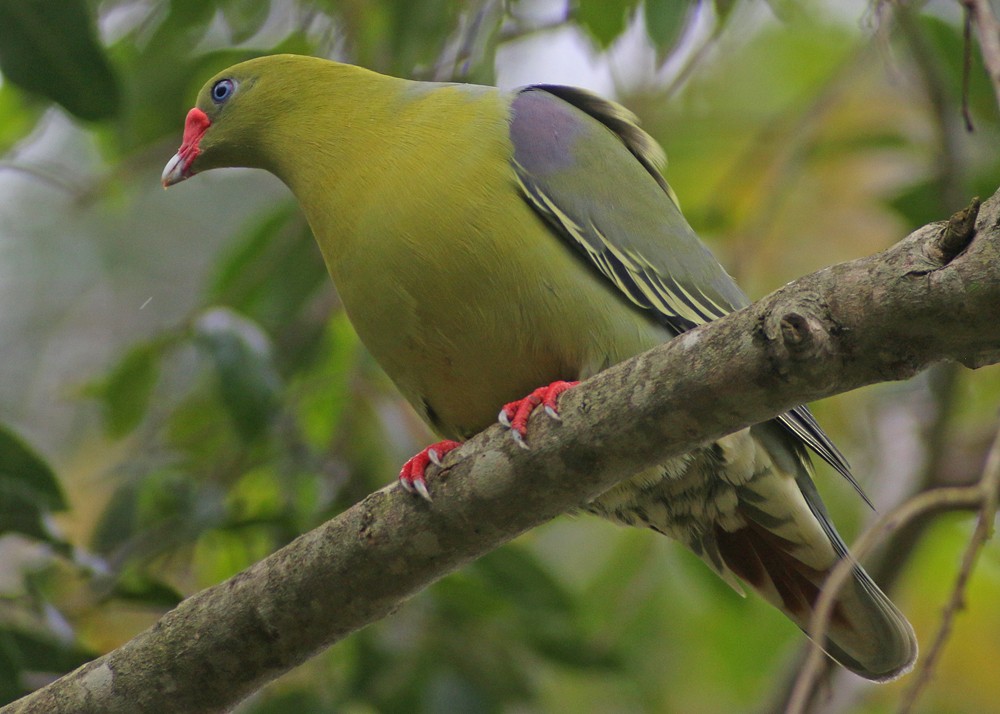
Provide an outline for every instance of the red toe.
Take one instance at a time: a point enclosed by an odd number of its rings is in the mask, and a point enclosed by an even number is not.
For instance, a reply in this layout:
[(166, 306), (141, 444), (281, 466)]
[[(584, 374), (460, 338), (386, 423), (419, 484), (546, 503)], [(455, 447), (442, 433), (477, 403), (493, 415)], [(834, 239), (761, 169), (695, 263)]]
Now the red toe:
[(500, 421), (511, 429), (515, 439), (522, 443), (527, 433), (527, 423), (534, 410), (540, 406), (544, 408), (547, 414), (558, 421), (559, 417), (557, 400), (560, 394), (579, 383), (578, 381), (556, 381), (545, 387), (540, 387), (524, 398), (506, 404), (500, 412)]
[(403, 488), (411, 493), (417, 493), (427, 500), (431, 500), (425, 477), (425, 472), (428, 465), (432, 463), (440, 464), (441, 459), (449, 452), (459, 447), (462, 443), (451, 440), (443, 440), (425, 448), (404, 463), (399, 474), (399, 481)]

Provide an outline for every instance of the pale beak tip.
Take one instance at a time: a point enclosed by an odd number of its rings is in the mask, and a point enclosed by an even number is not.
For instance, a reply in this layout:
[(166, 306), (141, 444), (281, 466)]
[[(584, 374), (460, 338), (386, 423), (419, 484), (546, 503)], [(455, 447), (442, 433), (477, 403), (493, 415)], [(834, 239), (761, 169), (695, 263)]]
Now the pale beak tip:
[(165, 189), (188, 178), (189, 174), (185, 172), (185, 163), (183, 158), (178, 151), (167, 163), (161, 175), (161, 183)]

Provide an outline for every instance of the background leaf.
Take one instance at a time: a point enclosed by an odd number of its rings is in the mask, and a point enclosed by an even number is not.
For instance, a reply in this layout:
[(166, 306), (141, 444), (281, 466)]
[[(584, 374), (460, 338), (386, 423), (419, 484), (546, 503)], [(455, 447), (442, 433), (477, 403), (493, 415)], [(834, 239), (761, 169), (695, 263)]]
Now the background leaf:
[(662, 52), (670, 52), (681, 38), (690, 17), (700, 3), (696, 0), (689, 2), (677, 0), (644, 0), (643, 4), (646, 30), (656, 47)]
[(271, 4), (269, 0), (217, 0), (219, 7), (229, 26), (231, 38), (234, 44), (239, 44), (251, 38), (259, 31), (266, 21), (271, 10)]
[(194, 323), (194, 335), (197, 342), (212, 359), (217, 373), (220, 392), (230, 416), (241, 435), (248, 440), (256, 438), (275, 416), (281, 381), (272, 363), (270, 342), (266, 334), (254, 323), (226, 308), (214, 308), (203, 313)]
[(601, 47), (606, 48), (624, 31), (627, 19), (638, 4), (636, 0), (578, 0), (574, 16), (576, 20), (597, 42)]
[(136, 428), (147, 412), (159, 372), (159, 363), (166, 345), (165, 341), (160, 340), (137, 345), (130, 349), (106, 377), (88, 386), (84, 392), (100, 400), (104, 408), (107, 433), (114, 438), (121, 438)]
[[(467, 0), (0, 0), (0, 343), (0, 568), (0, 700), (77, 664), (75, 653), (106, 653), (152, 624), (164, 608), (271, 552), (394, 479), (400, 463), (434, 439), (361, 344), (342, 308), (306, 222), (284, 184), (260, 171), (213, 171), (163, 193), (158, 175), (181, 139), (184, 116), (205, 79), (230, 64), (266, 53), (295, 52), (330, 57), (408, 78), (479, 81), (508, 87), (543, 82), (583, 85), (634, 110), (670, 156), (668, 177), (693, 227), (751, 296), (760, 297), (802, 274), (880, 250), (915, 227), (995, 190), (1000, 170), (1000, 113), (974, 43), (970, 80), (971, 135), (961, 125), (962, 15), (930, 2), (877, 34), (843, 2), (703, 0)], [(739, 598), (695, 557), (660, 536), (581, 517), (559, 519), (413, 597), (395, 616), (356, 633), (242, 704), (238, 712), (649, 712), (768, 711), (800, 657), (803, 636), (757, 597)], [(812, 406), (883, 512), (919, 486), (967, 483), (977, 476), (996, 425), (1000, 367), (956, 370), (847, 394)], [(1000, 625), (1000, 551), (993, 542), (984, 552), (953, 635), (917, 713), (993, 711)], [(889, 549), (903, 567), (892, 593), (927, 642), (972, 524), (965, 515), (943, 519), (906, 549)], [(835, 676), (830, 690), (859, 714), (893, 711), (907, 680), (869, 689)], [(853, 492), (821, 469), (816, 480), (848, 541), (870, 516)], [(62, 101), (71, 121), (50, 106)]]
[(9, 495), (17, 494), (40, 509), (49, 510), (62, 510), (66, 508), (66, 502), (53, 470), (41, 457), (22, 440), (9, 430), (0, 426), (0, 487)]
[(114, 72), (97, 40), (93, 19), (84, 0), (0, 0), (0, 69), (6, 78), (25, 89), (42, 95), (62, 105), (67, 111), (84, 120), (94, 121), (113, 117), (119, 109), (119, 86)]

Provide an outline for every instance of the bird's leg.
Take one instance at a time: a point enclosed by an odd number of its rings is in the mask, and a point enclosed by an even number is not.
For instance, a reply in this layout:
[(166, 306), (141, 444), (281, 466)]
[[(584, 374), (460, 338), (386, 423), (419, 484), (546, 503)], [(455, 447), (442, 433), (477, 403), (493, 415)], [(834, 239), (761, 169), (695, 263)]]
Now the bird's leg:
[(579, 383), (578, 381), (555, 381), (547, 386), (538, 388), (524, 398), (508, 403), (503, 407), (498, 416), (500, 423), (509, 428), (512, 437), (522, 448), (528, 448), (526, 441), (528, 420), (535, 409), (542, 406), (549, 417), (557, 421), (561, 420), (558, 410), (557, 400), (560, 394)]
[(425, 474), (427, 466), (431, 463), (440, 466), (443, 458), (447, 453), (459, 447), (461, 442), (450, 440), (443, 440), (427, 447), (405, 462), (399, 473), (399, 483), (408, 492), (418, 494), (428, 501), (432, 500), (426, 483)]
[[(498, 419), (504, 426), (508, 427), (513, 438), (522, 448), (527, 448), (526, 440), (528, 420), (535, 409), (541, 406), (551, 419), (561, 420), (558, 410), (558, 398), (561, 393), (576, 385), (577, 381), (556, 381), (544, 387), (540, 387), (524, 398), (506, 404), (499, 413)], [(417, 493), (427, 501), (431, 500), (425, 477), (425, 473), (429, 464), (441, 465), (441, 461), (446, 454), (460, 446), (461, 442), (450, 440), (443, 440), (427, 447), (405, 462), (399, 473), (399, 482), (404, 489), (411, 493)]]

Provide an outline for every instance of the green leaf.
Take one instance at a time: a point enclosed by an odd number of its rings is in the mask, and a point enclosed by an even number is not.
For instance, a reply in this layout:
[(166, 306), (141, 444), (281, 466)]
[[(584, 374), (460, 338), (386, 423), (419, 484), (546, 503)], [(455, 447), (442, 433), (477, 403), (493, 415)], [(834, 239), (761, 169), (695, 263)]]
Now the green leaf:
[[(174, 532), (170, 536), (178, 536), (178, 541), (186, 541), (201, 526), (200, 520), (207, 522), (210, 526), (218, 522), (221, 509), (218, 502), (220, 497), (207, 485), (197, 484), (188, 472), (168, 468), (147, 474), (138, 485), (135, 501), (135, 513), (136, 533), (166, 524), (183, 524), (186, 533)], [(151, 550), (158, 548), (162, 543), (153, 543)]]
[(159, 374), (159, 365), (165, 345), (164, 341), (155, 341), (137, 345), (130, 349), (106, 377), (98, 382), (87, 387), (84, 393), (101, 400), (104, 411), (106, 432), (113, 438), (121, 438), (133, 430), (147, 413), (151, 396)]
[(9, 149), (34, 129), (42, 108), (36, 102), (32, 102), (26, 95), (11, 84), (0, 86), (0, 154), (6, 154)]
[(272, 334), (279, 336), (285, 328), (303, 329), (297, 322), (299, 315), (320, 289), (329, 289), (329, 280), (326, 269), (307, 224), (295, 202), (290, 199), (263, 216), (255, 218), (244, 232), (235, 241), (233, 250), (220, 261), (209, 292), (209, 300), (213, 303), (226, 305), (260, 323)]
[(411, 0), (383, 0), (382, 5), (387, 13), (390, 66), (396, 72), (409, 74), (422, 65), (432, 65), (438, 58), (449, 33), (454, 26), (460, 4), (447, 0), (422, 0), (418, 3)]
[(139, 526), (138, 517), (138, 500), (140, 493), (140, 483), (128, 479), (117, 487), (99, 517), (90, 540), (92, 549), (99, 554), (106, 554), (121, 546), (134, 536)]
[(278, 519), (282, 517), (285, 504), (285, 495), (282, 490), (282, 483), (274, 469), (269, 466), (261, 466), (248, 471), (226, 492), (227, 510), (234, 522), (245, 522), (253, 520), (259, 522)]
[(666, 53), (673, 49), (681, 37), (690, 17), (700, 1), (694, 0), (690, 3), (686, 0), (645, 0), (644, 7), (646, 32), (660, 52)]
[(184, 598), (175, 588), (142, 572), (135, 569), (129, 569), (116, 581), (110, 594), (114, 598), (152, 607), (163, 608), (173, 608)]
[[(110, 47), (116, 66), (121, 68), (124, 100), (122, 110), (115, 125), (117, 149), (125, 155), (147, 149), (149, 145), (166, 136), (179, 143), (185, 115), (204, 81), (220, 70), (233, 64), (263, 54), (260, 50), (227, 47), (221, 50), (202, 52), (200, 45), (216, 15), (216, 3), (203, 0), (172, 0), (168, 3), (158, 3), (157, 16), (164, 12), (163, 4), (170, 6), (150, 36), (150, 23), (144, 23)], [(293, 35), (270, 50), (274, 52), (308, 53), (311, 49)]]
[(114, 492), (95, 526), (90, 545), (94, 552), (100, 555), (109, 555), (112, 561), (126, 553), (130, 562), (138, 562), (190, 540), (196, 535), (198, 509), (208, 510), (212, 505), (209, 497), (197, 488), (192, 475), (186, 469), (183, 474), (176, 470), (165, 469), (146, 472), (139, 477), (123, 481)]
[(84, 0), (0, 0), (0, 70), (9, 81), (27, 90), (44, 96), (60, 104), (68, 111), (81, 119), (94, 121), (113, 117), (118, 112), (120, 97), (118, 80), (97, 39), (95, 26)]
[(737, 5), (737, 0), (714, 0), (714, 6), (716, 14), (720, 23), (724, 23), (728, 18), (733, 9)]
[(3, 480), (0, 484), (0, 534), (15, 532), (62, 548), (66, 544), (51, 530), (46, 521), (48, 510), (41, 506), (34, 496), (11, 486), (15, 484)]
[(0, 695), (8, 700), (27, 693), (33, 688), (25, 680), (24, 674), (34, 673), (62, 674), (76, 668), (95, 657), (96, 653), (88, 651), (73, 642), (67, 642), (60, 636), (40, 630), (34, 631), (22, 628), (8, 626), (0, 628), (0, 672), (5, 673), (0, 679)]
[(235, 44), (239, 44), (253, 37), (261, 28), (269, 16), (271, 4), (269, 0), (217, 0), (220, 9), (229, 27), (231, 41)]
[(474, 568), (491, 586), (494, 591), (514, 600), (528, 612), (536, 615), (560, 613), (565, 614), (573, 610), (573, 598), (565, 589), (538, 560), (534, 554), (525, 548), (514, 545), (508, 545), (476, 561)]
[(49, 465), (20, 438), (0, 425), (0, 491), (7, 496), (17, 496), (40, 510), (66, 510), (66, 502), (54, 472)]
[(805, 11), (800, 5), (797, 0), (765, 0), (775, 17), (782, 22), (790, 22), (803, 15)]
[(222, 400), (235, 426), (243, 439), (248, 441), (256, 438), (271, 421), (276, 412), (281, 383), (272, 361), (270, 340), (261, 328), (255, 323), (227, 308), (213, 308), (202, 314), (194, 325), (195, 340), (213, 360), (217, 372)]
[(564, 666), (585, 669), (620, 669), (623, 665), (621, 655), (608, 647), (609, 643), (593, 641), (580, 632), (578, 627), (575, 623), (555, 618), (550, 620), (543, 620), (526, 629), (526, 638), (534, 649), (547, 658)]
[(351, 380), (356, 378), (360, 348), (358, 338), (345, 313), (341, 310), (332, 317), (323, 336), (323, 342), (314, 367), (299, 377), (295, 384), (297, 420), (305, 438), (318, 451), (326, 451), (338, 436), (344, 414), (351, 404), (352, 396), (350, 390)]
[(203, 0), (169, 0), (169, 13), (164, 21), (157, 27), (155, 39), (163, 39), (166, 34), (181, 34), (195, 28), (197, 36), (203, 34), (214, 17), (216, 10), (216, 3)]
[(625, 30), (627, 17), (638, 4), (638, 0), (579, 0), (574, 18), (581, 24), (603, 49), (607, 47)]
[(926, 224), (943, 219), (944, 209), (942, 202), (940, 180), (930, 179), (910, 186), (887, 202), (890, 206), (904, 216), (908, 224), (914, 227)]

